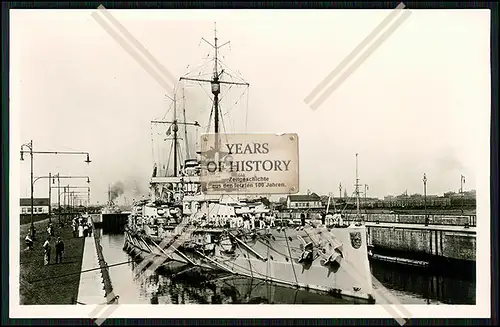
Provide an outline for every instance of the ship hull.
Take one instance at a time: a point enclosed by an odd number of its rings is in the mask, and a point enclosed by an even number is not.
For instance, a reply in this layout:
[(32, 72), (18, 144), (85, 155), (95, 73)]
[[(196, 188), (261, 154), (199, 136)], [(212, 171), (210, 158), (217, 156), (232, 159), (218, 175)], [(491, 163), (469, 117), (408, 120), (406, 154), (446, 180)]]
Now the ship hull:
[[(328, 229), (323, 227), (281, 228), (273, 228), (254, 231), (232, 230), (223, 229), (217, 230), (197, 230), (193, 232), (189, 242), (185, 242), (178, 247), (179, 252), (184, 256), (164, 262), (168, 266), (173, 261), (182, 262), (182, 257), (186, 265), (194, 265), (206, 268), (223, 271), (233, 274), (300, 288), (320, 291), (342, 297), (349, 297), (373, 302), (371, 278), (366, 242), (366, 231), (364, 226)], [(230, 240), (233, 249), (229, 252), (227, 245), (221, 244), (220, 239)], [(132, 250), (130, 246), (132, 241), (128, 240), (129, 250), (138, 251), (141, 246), (136, 243)], [(143, 256), (148, 253), (143, 250)]]
[[(138, 261), (148, 260), (152, 264), (157, 261), (156, 268), (169, 272), (173, 272), (183, 268), (191, 264), (176, 253), (171, 254), (167, 256), (159, 251), (152, 250), (151, 244), (152, 240), (148, 240), (148, 238), (140, 238), (130, 233), (125, 230), (125, 240), (123, 250), (133, 258)], [(143, 243), (144, 241), (148, 242), (149, 247)]]

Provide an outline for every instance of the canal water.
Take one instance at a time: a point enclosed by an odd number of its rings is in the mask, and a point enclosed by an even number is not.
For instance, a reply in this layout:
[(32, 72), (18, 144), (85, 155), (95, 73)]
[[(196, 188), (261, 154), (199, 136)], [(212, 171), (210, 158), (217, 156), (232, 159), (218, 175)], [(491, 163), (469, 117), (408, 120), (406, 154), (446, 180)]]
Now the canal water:
[[(241, 277), (227, 276), (209, 276), (193, 271), (178, 276), (166, 275), (156, 272), (148, 272), (135, 275), (134, 269), (137, 264), (123, 251), (124, 239), (124, 234), (103, 234), (102, 230), (98, 229), (105, 259), (109, 265), (124, 263), (109, 268), (114, 293), (119, 295), (119, 304), (186, 304), (190, 303), (209, 304), (243, 303), (308, 304), (356, 304), (352, 301), (340, 300), (328, 295), (288, 287), (273, 285), (258, 280)], [(432, 273), (426, 268), (409, 267), (398, 264), (383, 262), (374, 260), (370, 263), (373, 276), (403, 304), (475, 304), (475, 295), (476, 291), (475, 278), (462, 274), (446, 275)]]

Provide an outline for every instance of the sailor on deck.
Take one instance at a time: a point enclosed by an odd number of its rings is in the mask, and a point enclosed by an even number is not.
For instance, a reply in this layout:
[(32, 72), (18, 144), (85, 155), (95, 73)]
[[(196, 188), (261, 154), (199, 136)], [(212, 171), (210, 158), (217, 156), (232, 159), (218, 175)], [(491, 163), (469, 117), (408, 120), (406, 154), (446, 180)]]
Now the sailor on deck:
[(342, 226), (343, 224), (343, 219), (340, 213), (337, 212), (334, 216), (333, 218), (334, 222), (335, 225), (338, 226)]
[(244, 223), (244, 221), (242, 217), (237, 217), (237, 227), (239, 228), (243, 227)]
[(265, 221), (264, 217), (262, 217), (259, 213), (258, 216), (257, 216), (259, 220), (259, 229), (264, 229), (265, 227)]
[(328, 213), (325, 217), (325, 225), (329, 227), (330, 226), (332, 225), (333, 221), (333, 215), (329, 214)]
[(275, 216), (271, 214), (270, 217), (270, 225), (271, 227), (275, 227)]
[(246, 214), (244, 214), (243, 217), (244, 225), (244, 229), (250, 229), (251, 225), (250, 221), (250, 217)]

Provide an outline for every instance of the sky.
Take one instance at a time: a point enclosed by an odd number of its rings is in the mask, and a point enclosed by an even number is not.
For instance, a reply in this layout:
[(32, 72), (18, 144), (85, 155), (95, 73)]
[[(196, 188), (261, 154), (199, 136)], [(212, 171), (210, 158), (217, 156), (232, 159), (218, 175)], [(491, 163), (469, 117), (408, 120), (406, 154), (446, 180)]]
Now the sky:
[[(219, 53), (231, 76), (241, 76), (251, 87), (223, 88), (222, 110), (226, 132), (280, 133), (287, 132), (299, 134), (300, 172), (300, 192), (338, 193), (339, 182), (346, 186), (349, 194), (355, 190), (355, 154), (359, 153), (359, 183), (369, 185), (368, 196), (381, 196), (423, 192), (423, 173), (428, 177), (427, 194), (438, 194), (460, 188), (460, 175), (466, 176), (465, 190), (475, 189), (480, 154), (489, 138), (490, 90), (489, 10), (414, 10), (408, 19), (315, 111), (303, 102), (305, 97), (389, 14), (391, 10), (332, 10), (172, 11), (110, 11), (109, 11), (176, 79), (195, 69), (188, 77), (208, 77), (211, 68), (206, 57), (213, 49), (200, 38), (213, 42), (215, 21), (220, 43), (231, 41)], [(168, 92), (98, 24), (87, 10), (11, 10), (10, 35), (10, 113), (18, 118), (11, 130), (20, 141), (11, 148), (19, 149), (21, 144), (34, 140), (34, 151), (82, 151), (90, 153), (91, 164), (86, 164), (82, 155), (35, 155), (34, 177), (52, 174), (90, 176), (91, 202), (105, 203), (109, 184), (122, 182), (126, 190), (120, 201), (139, 197), (146, 193), (154, 162), (162, 166), (168, 159), (170, 142), (164, 141), (166, 125), (152, 127), (149, 121), (171, 116), (173, 88)], [(195, 83), (184, 82), (176, 84), (178, 115), (185, 109), (187, 121), (197, 120), (204, 126), (208, 120), (211, 105), (208, 88)], [(20, 196), (29, 197), (29, 160), (20, 161)], [(35, 197), (46, 197), (48, 192), (47, 178), (35, 182)], [(61, 179), (61, 185), (86, 186), (85, 179)], [(203, 130), (189, 130), (188, 142), (192, 145)]]

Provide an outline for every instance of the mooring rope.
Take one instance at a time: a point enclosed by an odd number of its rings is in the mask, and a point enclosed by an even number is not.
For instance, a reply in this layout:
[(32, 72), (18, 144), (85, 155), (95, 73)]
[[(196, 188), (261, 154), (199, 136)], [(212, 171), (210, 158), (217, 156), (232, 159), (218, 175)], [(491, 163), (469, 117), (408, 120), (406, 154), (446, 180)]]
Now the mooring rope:
[(289, 254), (289, 255), (291, 259), (290, 262), (291, 260), (292, 269), (294, 274), (295, 282), (296, 280), (296, 285), (298, 285), (298, 281), (294, 265), (293, 259), (291, 253), (290, 247), (289, 246), (288, 239), (286, 234), (286, 230), (283, 230), (285, 235), (285, 239), (286, 241)]

